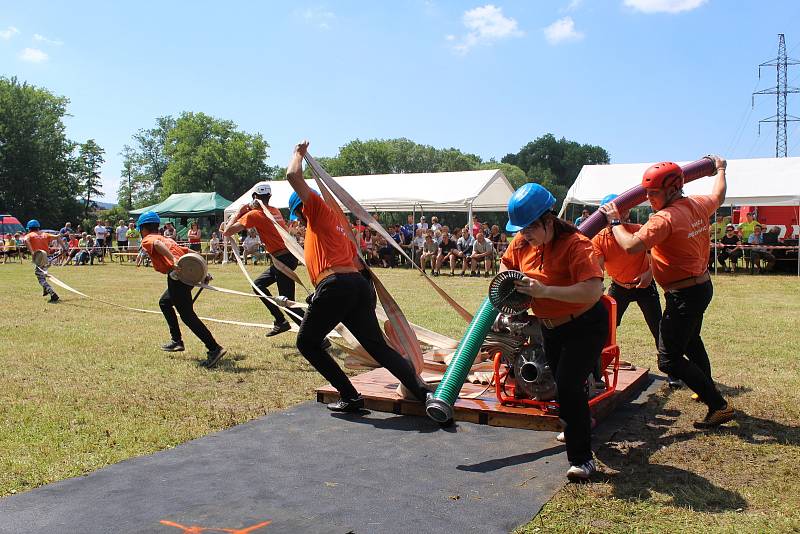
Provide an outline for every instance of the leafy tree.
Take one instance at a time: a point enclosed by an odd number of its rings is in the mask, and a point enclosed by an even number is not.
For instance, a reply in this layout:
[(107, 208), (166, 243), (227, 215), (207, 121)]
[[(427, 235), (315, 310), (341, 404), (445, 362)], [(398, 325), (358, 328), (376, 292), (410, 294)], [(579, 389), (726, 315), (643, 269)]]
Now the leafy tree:
[(184, 112), (177, 120), (174, 127), (168, 131), (163, 152), (169, 161), (162, 177), (162, 195), (167, 196), (173, 193), (197, 191), (215, 191), (228, 198), (235, 198), (255, 182), (269, 177), (272, 169), (265, 164), (268, 145), (260, 134), (253, 135), (240, 132), (232, 121), (216, 119), (203, 113)]
[(340, 148), (338, 155), (332, 158), (319, 158), (320, 162), (332, 176), (388, 174), (475, 170), (481, 163), (481, 157), (471, 154), (466, 154), (455, 148), (437, 149), (428, 145), (422, 145), (405, 138), (383, 140), (377, 139), (362, 141), (357, 139)]
[(107, 225), (116, 226), (117, 222), (121, 220), (127, 223), (129, 216), (130, 216), (129, 211), (119, 204), (110, 209), (101, 211), (98, 216), (105, 220)]
[(176, 122), (174, 118), (170, 116), (157, 117), (155, 127), (147, 129), (140, 129), (133, 137), (133, 146), (125, 145), (121, 154), (123, 158), (123, 167), (121, 171), (121, 180), (118, 192), (118, 198), (122, 204), (135, 208), (146, 206), (156, 203), (166, 197), (162, 193), (162, 179), (169, 163), (169, 159), (164, 150), (168, 133), (174, 128)]
[(75, 145), (66, 136), (63, 121), (69, 101), (65, 97), (57, 96), (45, 89), (19, 82), (16, 78), (0, 78), (0, 212), (10, 212), (23, 221), (36, 217), (46, 227), (56, 227), (68, 220), (76, 220), (82, 208), (75, 198), (79, 193), (77, 179), (72, 173), (72, 153)]
[(96, 206), (96, 201), (92, 201), (102, 194), (101, 188), (102, 184), (102, 180), (100, 176), (100, 169), (105, 160), (103, 157), (104, 151), (93, 139), (89, 139), (84, 143), (79, 146), (79, 153), (74, 163), (75, 172), (83, 200), (83, 214), (84, 218), (88, 217), (89, 211), (93, 210)]
[(611, 161), (608, 152), (600, 146), (584, 144), (562, 138), (558, 141), (553, 134), (548, 133), (527, 144), (516, 154), (509, 154), (502, 158), (502, 162), (515, 165), (527, 173), (528, 177), (533, 181), (540, 183), (551, 191), (556, 197), (558, 203), (562, 202), (568, 189), (577, 177), (583, 165), (594, 164), (607, 164)]

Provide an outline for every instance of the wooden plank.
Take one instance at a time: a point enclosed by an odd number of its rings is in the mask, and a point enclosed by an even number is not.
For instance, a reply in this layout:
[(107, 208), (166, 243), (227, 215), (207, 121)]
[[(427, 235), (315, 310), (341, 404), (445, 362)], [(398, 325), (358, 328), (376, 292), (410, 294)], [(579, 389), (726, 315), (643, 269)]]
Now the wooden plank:
[[(496, 426), (549, 431), (560, 431), (560, 424), (557, 414), (544, 411), (536, 407), (514, 406), (504, 406), (497, 400), (493, 387), (486, 390), (486, 386), (466, 383), (462, 388), (461, 395), (483, 393), (476, 398), (458, 398), (454, 406), (454, 420)], [(423, 403), (412, 400), (402, 399), (396, 394), (398, 380), (384, 369), (380, 368), (366, 372), (351, 379), (355, 387), (365, 397), (365, 407), (370, 410), (413, 416), (426, 416)], [(648, 369), (620, 370), (616, 393), (596, 404), (592, 409), (593, 416), (599, 420), (611, 413), (615, 407), (629, 399), (644, 387), (649, 380)], [(338, 392), (329, 385), (317, 389), (317, 400), (324, 403), (335, 402), (339, 397)]]

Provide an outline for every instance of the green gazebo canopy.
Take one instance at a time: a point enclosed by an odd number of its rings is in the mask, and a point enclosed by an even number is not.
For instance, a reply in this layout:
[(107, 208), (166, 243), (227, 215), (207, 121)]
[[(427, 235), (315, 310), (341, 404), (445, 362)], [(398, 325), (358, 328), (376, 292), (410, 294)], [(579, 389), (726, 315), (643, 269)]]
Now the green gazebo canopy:
[(130, 213), (134, 215), (138, 215), (146, 211), (154, 211), (162, 217), (195, 217), (212, 216), (222, 211), (231, 204), (231, 202), (215, 192), (208, 193), (204, 192), (187, 193), (173, 194), (163, 201), (157, 204), (131, 211)]

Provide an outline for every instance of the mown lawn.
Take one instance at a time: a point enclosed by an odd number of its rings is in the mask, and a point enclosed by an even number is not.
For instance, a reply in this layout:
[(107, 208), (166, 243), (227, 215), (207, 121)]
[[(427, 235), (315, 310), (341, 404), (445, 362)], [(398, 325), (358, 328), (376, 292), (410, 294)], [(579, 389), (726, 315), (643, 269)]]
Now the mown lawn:
[[(218, 369), (208, 371), (197, 364), (205, 356), (202, 344), (186, 331), (187, 352), (168, 355), (158, 348), (169, 336), (161, 316), (124, 311), (59, 291), (64, 302), (47, 305), (28, 264), (0, 265), (4, 307), (0, 366), (0, 496), (18, 492), (57, 480), (86, 473), (126, 458), (151, 453), (313, 398), (313, 389), (324, 382), (296, 352), (293, 333), (265, 339), (263, 329), (211, 324), (212, 333), (231, 352)], [(729, 429), (707, 433), (695, 432), (690, 423), (704, 412), (684, 391), (661, 391), (607, 443), (595, 445), (603, 473), (591, 484), (565, 487), (521, 532), (755, 532), (800, 530), (800, 405), (800, 362), (800, 282), (796, 277), (744, 275), (715, 278), (716, 296), (706, 317), (704, 335), (717, 379), (742, 415)], [(157, 310), (157, 300), (164, 287), (163, 275), (129, 265), (106, 264), (89, 267), (52, 268), (53, 274), (83, 292), (132, 306)], [(412, 321), (458, 338), (465, 325), (415, 273), (397, 269), (378, 272)], [(272, 322), (258, 300), (205, 292), (195, 305), (199, 315), (250, 322)], [(631, 308), (618, 335), (625, 359), (656, 370), (652, 341), (637, 308)], [(474, 310), (485, 295), (486, 279), (438, 277), (438, 282), (468, 309)], [(235, 265), (212, 267), (216, 285), (248, 291), (248, 285)], [(254, 275), (262, 269), (249, 267)]]

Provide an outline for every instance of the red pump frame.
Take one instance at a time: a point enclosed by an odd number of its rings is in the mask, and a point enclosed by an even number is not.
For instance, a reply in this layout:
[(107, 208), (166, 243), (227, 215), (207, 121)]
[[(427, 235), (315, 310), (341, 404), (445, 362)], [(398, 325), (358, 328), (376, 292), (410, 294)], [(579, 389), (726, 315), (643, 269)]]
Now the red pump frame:
[[(593, 406), (610, 396), (614, 394), (618, 381), (620, 350), (616, 340), (616, 313), (617, 305), (615, 300), (607, 295), (602, 295), (601, 301), (607, 310), (609, 318), (609, 335), (605, 346), (601, 354), (601, 366), (606, 387), (605, 391), (589, 400), (589, 407)], [(546, 401), (541, 401), (530, 399), (521, 399), (513, 397), (514, 384), (505, 384), (509, 373), (507, 368), (501, 372), (501, 355), (498, 351), (494, 357), (494, 373), (493, 378), (496, 396), (501, 405), (517, 405), (537, 407), (545, 411), (558, 407), (558, 402), (554, 400)], [(506, 394), (507, 389), (511, 391), (511, 396)]]

